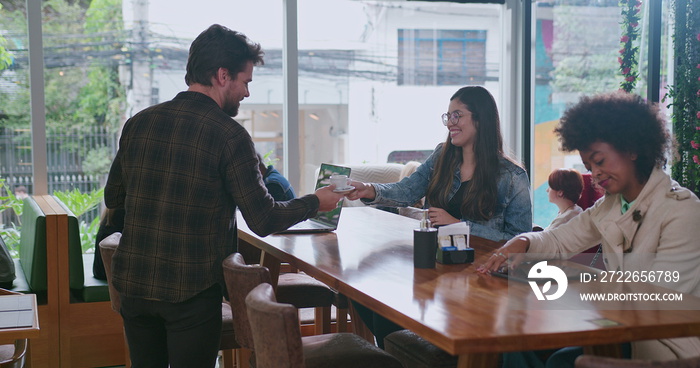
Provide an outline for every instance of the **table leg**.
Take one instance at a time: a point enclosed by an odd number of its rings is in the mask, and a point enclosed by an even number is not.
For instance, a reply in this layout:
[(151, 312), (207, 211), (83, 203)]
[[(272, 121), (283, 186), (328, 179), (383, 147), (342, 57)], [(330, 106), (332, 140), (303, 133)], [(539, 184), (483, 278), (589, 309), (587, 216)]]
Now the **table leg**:
[(353, 331), (357, 335), (363, 338), (369, 342), (373, 345), (375, 345), (375, 338), (373, 334), (365, 324), (355, 309), (351, 301), (348, 299), (349, 310)]
[(458, 361), (457, 368), (496, 368), (498, 365), (498, 353), (474, 353), (470, 354), (463, 354), (459, 356)]
[(276, 289), (278, 281), (280, 270), (281, 261), (268, 253), (263, 251), (261, 254), (260, 263), (262, 266), (267, 267), (270, 273), (273, 288)]

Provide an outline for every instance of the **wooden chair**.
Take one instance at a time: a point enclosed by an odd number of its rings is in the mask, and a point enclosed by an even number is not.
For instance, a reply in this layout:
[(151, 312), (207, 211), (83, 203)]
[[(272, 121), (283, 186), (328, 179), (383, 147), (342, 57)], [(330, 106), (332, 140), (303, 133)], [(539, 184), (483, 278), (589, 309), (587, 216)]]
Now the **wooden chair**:
[(245, 302), (256, 353), (256, 368), (301, 368), (324, 367), (342, 368), (359, 367), (369, 368), (374, 367), (395, 368), (402, 368), (401, 363), (389, 354), (374, 346), (355, 334), (347, 333), (338, 333), (301, 337), (297, 310), (290, 304), (277, 303), (272, 286), (266, 282), (255, 287), (247, 296)]
[(27, 339), (19, 339), (13, 344), (0, 345), (0, 368), (23, 368), (25, 364), (27, 348)]
[(582, 355), (577, 358), (575, 362), (575, 368), (696, 368), (700, 367), (700, 357), (689, 358), (669, 361), (655, 361), (613, 358), (588, 355)]
[[(313, 314), (307, 313), (307, 310), (300, 313), (302, 319), (302, 331), (303, 335), (330, 333), (332, 321), (331, 305), (336, 307), (336, 332), (348, 332), (348, 313), (349, 303), (347, 297), (337, 292), (325, 284), (304, 273), (300, 273), (288, 264), (283, 264), (282, 267), (285, 271), (279, 275), (276, 291), (278, 299), (295, 306), (300, 309), (309, 309), (313, 308)], [(238, 250), (247, 264), (260, 263), (261, 251), (243, 242), (239, 241)]]
[[(245, 299), (252, 290), (260, 284), (270, 284), (271, 278), (268, 268), (258, 265), (247, 265), (240, 253), (234, 253), (225, 259), (223, 263), (224, 275), (234, 316), (234, 325), (236, 337), (239, 344), (248, 352), (254, 351), (256, 345), (254, 340), (252, 326), (249, 321)], [(378, 349), (354, 334), (342, 333), (340, 334), (326, 334), (303, 337), (304, 352), (307, 356), (307, 367), (315, 367), (314, 358), (326, 354), (332, 354), (333, 350), (324, 353), (325, 342), (329, 340), (347, 343), (351, 346), (361, 346), (373, 352)], [(291, 330), (301, 338), (298, 315), (298, 310), (290, 304), (284, 304), (289, 306), (295, 315), (293, 321), (295, 327)], [(247, 367), (248, 355), (241, 355), (241, 361), (242, 367)], [(364, 366), (370, 368), (376, 365), (366, 365), (363, 361), (354, 366)], [(256, 367), (263, 367), (257, 360), (257, 351), (254, 358)], [(383, 354), (378, 355), (379, 363), (388, 359), (381, 359), (384, 353), (378, 350)], [(277, 333), (277, 338), (281, 338), (280, 334), (287, 332), (280, 329)], [(339, 335), (348, 335), (353, 337), (336, 337)], [(394, 367), (390, 363), (387, 367)], [(344, 367), (341, 365), (335, 368)], [(392, 362), (393, 358), (388, 360)]]
[[(222, 333), (220, 347), (223, 359), (222, 368), (233, 368), (235, 357), (234, 350), (239, 348), (234, 335), (233, 320), (230, 304), (222, 300)], [(120, 309), (120, 298), (119, 294), (113, 286), (111, 282), (111, 275), (112, 257), (118, 246), (122, 234), (118, 232), (110, 235), (99, 243), (102, 257), (108, 281), (110, 298), (113, 310), (118, 313)], [(126, 368), (130, 367), (130, 358), (128, 348), (126, 344)]]

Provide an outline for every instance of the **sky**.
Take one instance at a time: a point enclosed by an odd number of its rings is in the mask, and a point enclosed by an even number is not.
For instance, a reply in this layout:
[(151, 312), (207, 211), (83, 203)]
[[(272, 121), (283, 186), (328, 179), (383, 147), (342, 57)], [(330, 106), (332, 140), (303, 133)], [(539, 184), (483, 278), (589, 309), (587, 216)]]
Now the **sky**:
[[(218, 23), (245, 34), (253, 41), (259, 43), (265, 48), (282, 49), (284, 20), (283, 15), (284, 0), (231, 0), (227, 1), (217, 0), (146, 0), (149, 4), (149, 17), (151, 30), (157, 34), (191, 40), (211, 24)], [(298, 0), (298, 25), (299, 39), (311, 43), (307, 45), (299, 44), (300, 48), (313, 48), (324, 43), (357, 42), (362, 34), (366, 17), (363, 10), (364, 4), (358, 1), (342, 0)], [(127, 26), (133, 22), (134, 17), (132, 5), (133, 0), (126, 0), (124, 4), (124, 16)]]

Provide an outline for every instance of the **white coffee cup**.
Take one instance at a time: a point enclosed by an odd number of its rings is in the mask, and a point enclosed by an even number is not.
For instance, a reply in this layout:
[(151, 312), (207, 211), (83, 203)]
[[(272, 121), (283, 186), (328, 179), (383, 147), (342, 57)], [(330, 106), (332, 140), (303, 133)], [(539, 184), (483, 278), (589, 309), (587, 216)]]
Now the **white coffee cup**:
[(330, 178), (330, 183), (334, 185), (336, 189), (344, 189), (350, 186), (350, 182), (351, 182), (350, 178), (346, 175), (337, 174), (333, 174)]

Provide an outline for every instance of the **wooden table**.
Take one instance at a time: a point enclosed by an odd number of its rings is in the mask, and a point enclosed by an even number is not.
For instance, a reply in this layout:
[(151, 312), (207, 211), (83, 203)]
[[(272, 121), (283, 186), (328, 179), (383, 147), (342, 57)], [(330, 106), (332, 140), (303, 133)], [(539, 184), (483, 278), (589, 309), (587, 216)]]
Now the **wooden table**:
[[(239, 212), (239, 240), (263, 250), (263, 262), (275, 275), (279, 270), (279, 262), (287, 262), (420, 336), (453, 355), (459, 355), (459, 367), (495, 366), (499, 352), (545, 349), (569, 346), (596, 346), (598, 354), (621, 342), (649, 339), (700, 335), (700, 300), (684, 293), (684, 304), (696, 310), (671, 311), (641, 310), (567, 310), (566, 300), (562, 301), (562, 310), (528, 308), (529, 303), (538, 302), (528, 284), (511, 282), (504, 279), (476, 274), (475, 269), (499, 244), (481, 238), (471, 237), (471, 246), (476, 250), (476, 262), (464, 265), (437, 265), (435, 269), (413, 269), (413, 229), (418, 228), (418, 221), (372, 208), (350, 207), (343, 210), (338, 229), (333, 233), (272, 235), (262, 238), (250, 231)], [(568, 288), (584, 291), (591, 285), (572, 282)]]
[(32, 294), (20, 294), (11, 292), (4, 289), (0, 289), (0, 344), (11, 344), (16, 340), (34, 338), (39, 336), (40, 332), (36, 299), (36, 295)]

